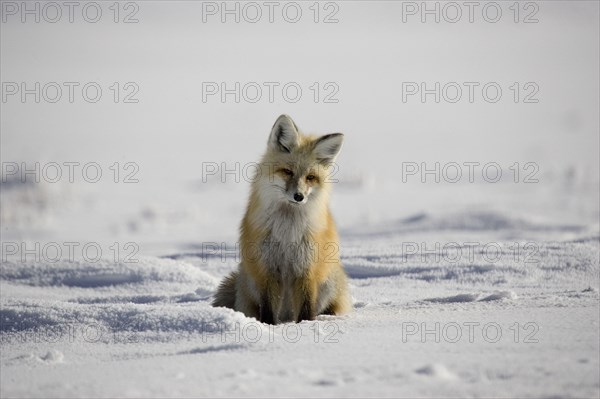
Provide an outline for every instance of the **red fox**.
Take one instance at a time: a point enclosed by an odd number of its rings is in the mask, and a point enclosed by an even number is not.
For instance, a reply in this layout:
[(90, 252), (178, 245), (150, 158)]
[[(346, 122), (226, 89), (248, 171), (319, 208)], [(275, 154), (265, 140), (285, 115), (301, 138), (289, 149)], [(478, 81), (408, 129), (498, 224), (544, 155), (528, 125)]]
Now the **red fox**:
[(340, 315), (349, 312), (352, 306), (348, 290), (347, 277), (339, 258), (339, 241), (335, 224), (329, 209), (329, 196), (331, 188), (328, 173), (342, 146), (343, 134), (337, 133), (317, 137), (301, 134), (290, 116), (282, 115), (276, 120), (269, 136), (267, 150), (260, 163), (252, 183), (248, 206), (240, 227), (240, 241), (241, 261), (237, 269), (220, 284), (212, 305), (228, 307), (269, 324), (292, 321), (313, 320), (320, 314)]

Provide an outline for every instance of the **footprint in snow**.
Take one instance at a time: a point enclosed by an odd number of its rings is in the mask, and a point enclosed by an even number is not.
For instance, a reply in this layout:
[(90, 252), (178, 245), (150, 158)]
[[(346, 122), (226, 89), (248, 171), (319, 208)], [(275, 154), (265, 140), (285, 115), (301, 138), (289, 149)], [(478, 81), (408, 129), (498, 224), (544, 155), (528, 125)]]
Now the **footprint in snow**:
[(38, 357), (38, 360), (44, 363), (49, 364), (63, 363), (64, 359), (64, 354), (61, 352), (57, 350), (50, 350), (45, 354), (41, 356)]

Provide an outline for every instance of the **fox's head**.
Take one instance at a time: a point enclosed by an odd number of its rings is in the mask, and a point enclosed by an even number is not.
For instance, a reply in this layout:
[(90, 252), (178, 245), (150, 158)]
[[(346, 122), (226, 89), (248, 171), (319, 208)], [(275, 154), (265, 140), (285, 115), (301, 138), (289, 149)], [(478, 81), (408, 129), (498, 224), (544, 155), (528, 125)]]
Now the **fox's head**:
[(287, 115), (282, 115), (276, 120), (269, 137), (267, 151), (263, 160), (263, 172), (266, 167), (269, 181), (262, 189), (269, 190), (269, 196), (272, 200), (300, 207), (323, 198), (331, 181), (334, 169), (333, 164), (341, 148), (343, 140), (343, 134), (339, 133), (328, 134), (319, 137), (309, 136), (301, 134), (293, 120)]

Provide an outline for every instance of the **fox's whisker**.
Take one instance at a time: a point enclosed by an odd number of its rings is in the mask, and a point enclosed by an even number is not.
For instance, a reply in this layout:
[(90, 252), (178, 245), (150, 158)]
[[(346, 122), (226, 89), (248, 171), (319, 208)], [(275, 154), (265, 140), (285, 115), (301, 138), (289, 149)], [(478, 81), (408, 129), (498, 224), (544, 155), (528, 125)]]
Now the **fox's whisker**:
[(281, 191), (285, 193), (285, 188), (281, 187), (277, 185), (272, 185), (270, 186), (280, 190)]

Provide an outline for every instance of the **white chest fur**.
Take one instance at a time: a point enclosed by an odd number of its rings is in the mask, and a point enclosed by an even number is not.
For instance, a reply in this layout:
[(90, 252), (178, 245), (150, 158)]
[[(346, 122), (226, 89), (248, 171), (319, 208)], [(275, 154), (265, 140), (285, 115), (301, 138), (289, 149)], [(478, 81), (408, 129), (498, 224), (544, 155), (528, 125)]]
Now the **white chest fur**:
[(298, 277), (306, 273), (311, 262), (314, 258), (316, 249), (310, 235), (310, 222), (304, 209), (292, 209), (290, 205), (273, 210), (267, 224), (269, 233), (261, 245), (261, 259), (265, 267), (281, 275), (284, 281)]

